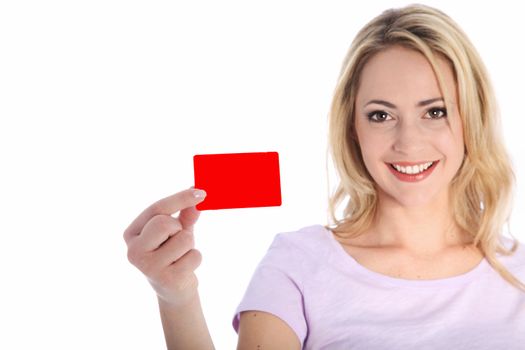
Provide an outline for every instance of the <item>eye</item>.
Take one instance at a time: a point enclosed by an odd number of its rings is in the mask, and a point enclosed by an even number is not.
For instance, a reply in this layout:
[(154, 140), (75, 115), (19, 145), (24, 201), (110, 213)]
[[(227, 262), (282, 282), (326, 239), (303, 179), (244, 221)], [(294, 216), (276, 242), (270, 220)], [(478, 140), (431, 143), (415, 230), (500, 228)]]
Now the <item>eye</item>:
[[(369, 121), (377, 123), (381, 123), (390, 119), (387, 119), (389, 116), (387, 112), (379, 110), (378, 110), (368, 113), (367, 116)], [(426, 112), (430, 115), (430, 119), (434, 119), (433, 120), (445, 118), (447, 116), (447, 112), (446, 108), (433, 108)]]
[(367, 114), (368, 120), (373, 122), (380, 123), (384, 121), (385, 121), (388, 116), (388, 115), (386, 112), (377, 110), (378, 111), (374, 111)]
[(428, 112), (431, 117), (431, 119), (441, 119), (447, 116), (447, 112), (445, 108), (433, 108), (428, 111)]

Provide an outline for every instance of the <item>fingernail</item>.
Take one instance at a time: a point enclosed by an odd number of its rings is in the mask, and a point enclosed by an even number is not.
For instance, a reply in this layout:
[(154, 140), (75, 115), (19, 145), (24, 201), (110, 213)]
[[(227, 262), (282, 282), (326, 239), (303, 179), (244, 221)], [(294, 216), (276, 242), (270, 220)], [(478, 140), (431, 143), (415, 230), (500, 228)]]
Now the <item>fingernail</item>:
[(197, 198), (202, 198), (206, 196), (206, 192), (203, 190), (195, 190), (193, 193), (194, 197)]

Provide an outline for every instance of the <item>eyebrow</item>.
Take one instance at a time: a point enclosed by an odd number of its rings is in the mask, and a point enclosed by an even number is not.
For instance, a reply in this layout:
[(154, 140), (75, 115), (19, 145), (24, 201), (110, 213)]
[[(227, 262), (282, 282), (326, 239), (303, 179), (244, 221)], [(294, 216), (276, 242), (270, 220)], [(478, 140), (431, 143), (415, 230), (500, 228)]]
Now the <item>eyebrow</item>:
[[(442, 98), (433, 98), (431, 99), (423, 100), (417, 103), (415, 107), (422, 107), (437, 101), (444, 101), (444, 99)], [(397, 108), (395, 105), (387, 101), (381, 100), (370, 100), (369, 102), (364, 105), (366, 106), (373, 103), (377, 104), (381, 104), (386, 106), (390, 108)]]

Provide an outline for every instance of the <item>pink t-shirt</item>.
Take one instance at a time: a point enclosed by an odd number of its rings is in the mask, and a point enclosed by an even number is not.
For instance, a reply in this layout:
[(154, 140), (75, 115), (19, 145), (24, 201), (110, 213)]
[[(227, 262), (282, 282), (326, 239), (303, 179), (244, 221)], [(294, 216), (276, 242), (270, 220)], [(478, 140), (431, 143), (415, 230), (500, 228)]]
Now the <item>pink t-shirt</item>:
[[(525, 294), (501, 278), (485, 259), (473, 269), (464, 274), (448, 278), (431, 280), (410, 280), (391, 277), (367, 269), (348, 254), (327, 229), (320, 225), (313, 225), (294, 232), (279, 233), (255, 271), (243, 298), (236, 310), (232, 323), (236, 332), (238, 331), (240, 311), (257, 310), (271, 313), (280, 318), (292, 328), (301, 342), (302, 349), (345, 349), (360, 350), (409, 349), (486, 350), (503, 349), (508, 350), (525, 349)], [(522, 242), (513, 256), (498, 256), (499, 260), (522, 281), (525, 281), (525, 246)], [(505, 245), (513, 242), (508, 238), (504, 238)]]

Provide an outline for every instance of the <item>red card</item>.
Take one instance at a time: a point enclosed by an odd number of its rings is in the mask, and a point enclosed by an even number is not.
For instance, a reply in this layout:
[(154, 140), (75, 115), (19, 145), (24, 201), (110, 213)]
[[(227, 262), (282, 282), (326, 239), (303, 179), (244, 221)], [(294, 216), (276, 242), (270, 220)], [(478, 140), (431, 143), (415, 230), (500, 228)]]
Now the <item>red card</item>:
[(259, 152), (254, 153), (208, 154), (193, 156), (195, 188), (205, 190), (207, 195), (203, 202), (199, 203), (195, 208), (201, 210), (256, 207), (281, 206), (281, 197), (278, 152)]

